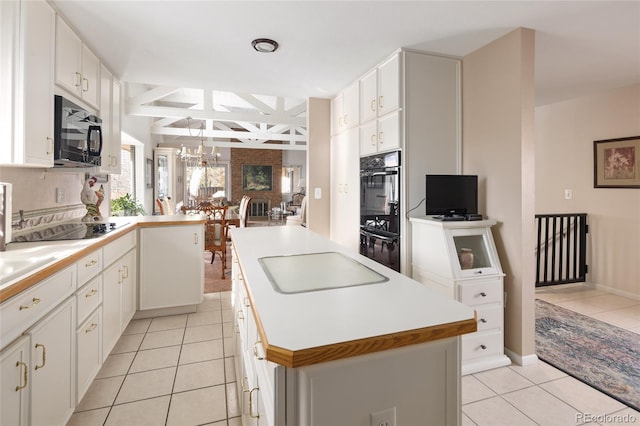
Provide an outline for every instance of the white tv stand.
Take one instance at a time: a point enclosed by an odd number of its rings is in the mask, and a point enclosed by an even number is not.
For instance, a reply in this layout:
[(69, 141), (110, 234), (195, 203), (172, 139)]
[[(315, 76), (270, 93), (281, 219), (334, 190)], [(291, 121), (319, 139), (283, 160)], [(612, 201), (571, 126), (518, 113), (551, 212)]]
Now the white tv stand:
[[(456, 221), (444, 221), (436, 219), (432, 216), (410, 218), (412, 233), (412, 277), (427, 286), (435, 289), (475, 309), (477, 314), (478, 332), (462, 336), (462, 375), (468, 374), (511, 364), (510, 360), (504, 353), (504, 302), (503, 283), (504, 277), (490, 227), (496, 224), (496, 220)], [(460, 261), (462, 249), (467, 253), (472, 253), (473, 261), (465, 265)]]

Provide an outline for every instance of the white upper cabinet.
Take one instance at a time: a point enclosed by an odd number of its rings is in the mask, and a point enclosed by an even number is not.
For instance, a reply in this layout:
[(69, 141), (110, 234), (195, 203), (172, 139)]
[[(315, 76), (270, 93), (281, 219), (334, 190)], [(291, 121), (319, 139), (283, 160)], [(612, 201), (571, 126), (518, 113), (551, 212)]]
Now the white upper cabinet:
[(55, 20), (55, 11), (44, 1), (2, 2), (0, 4), (0, 46), (2, 53), (0, 57), (0, 135), (3, 141), (3, 148), (0, 152), (0, 165), (24, 165), (34, 167), (53, 167), (53, 132), (54, 128), (53, 75)]
[(382, 116), (399, 108), (400, 104), (400, 55), (396, 54), (378, 67), (378, 96), (377, 98), (378, 116)]
[(358, 126), (359, 122), (359, 86), (358, 82), (355, 82), (334, 98), (331, 103), (331, 134), (337, 134), (354, 127)]
[(400, 106), (400, 53), (396, 54), (368, 73), (360, 80), (360, 123), (365, 123), (375, 118), (397, 110)]
[(121, 147), (120, 126), (120, 83), (104, 65), (102, 65), (100, 75), (100, 100), (99, 115), (102, 120), (102, 128), (103, 142), (101, 172), (105, 173), (120, 174), (120, 151)]
[(98, 96), (100, 84), (100, 63), (97, 57), (83, 44), (81, 40), (59, 15), (56, 20), (55, 57), (55, 81), (57, 85), (93, 107), (98, 109)]

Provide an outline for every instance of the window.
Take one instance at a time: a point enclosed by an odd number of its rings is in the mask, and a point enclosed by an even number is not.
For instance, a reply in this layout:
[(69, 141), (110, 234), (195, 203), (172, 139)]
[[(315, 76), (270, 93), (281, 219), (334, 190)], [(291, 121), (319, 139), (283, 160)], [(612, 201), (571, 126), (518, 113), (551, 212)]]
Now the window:
[(292, 194), (298, 192), (302, 192), (304, 185), (304, 181), (301, 176), (302, 166), (283, 166), (282, 171), (282, 179), (281, 190), (282, 194)]
[(217, 165), (208, 165), (195, 167), (191, 166), (186, 166), (186, 187), (190, 198), (204, 198), (215, 197), (213, 198), (230, 197), (227, 188), (227, 164), (219, 164)]
[(136, 150), (134, 145), (122, 145), (120, 157), (121, 161), (121, 174), (110, 174), (111, 184), (111, 199), (118, 198), (130, 193), (133, 197), (136, 197), (136, 162), (135, 164)]

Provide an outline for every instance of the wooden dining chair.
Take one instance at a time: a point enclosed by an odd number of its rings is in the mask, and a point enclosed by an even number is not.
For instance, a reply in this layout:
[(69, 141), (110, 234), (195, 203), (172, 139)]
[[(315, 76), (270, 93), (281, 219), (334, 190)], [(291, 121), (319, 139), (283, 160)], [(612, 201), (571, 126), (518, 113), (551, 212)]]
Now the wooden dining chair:
[(211, 264), (214, 261), (216, 253), (219, 253), (222, 266), (221, 278), (225, 279), (226, 259), (226, 254), (228, 227), (226, 216), (228, 206), (213, 206), (207, 210), (208, 219), (205, 226), (205, 250), (212, 252)]
[(240, 228), (241, 227), (247, 227), (248, 211), (251, 200), (251, 197), (244, 195), (241, 200), (240, 203), (238, 211), (239, 221)]

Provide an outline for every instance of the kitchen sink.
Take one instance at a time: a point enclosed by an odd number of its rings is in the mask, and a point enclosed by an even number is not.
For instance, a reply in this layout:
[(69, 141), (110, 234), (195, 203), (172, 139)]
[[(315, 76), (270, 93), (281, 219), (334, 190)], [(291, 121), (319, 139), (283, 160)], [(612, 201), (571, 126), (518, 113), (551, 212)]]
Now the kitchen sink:
[(258, 260), (274, 289), (281, 293), (296, 293), (326, 290), (380, 283), (388, 281), (387, 277), (351, 258), (336, 252), (324, 252), (307, 254), (263, 257)]
[(0, 283), (3, 285), (8, 282), (23, 275), (25, 275), (34, 270), (54, 260), (54, 256), (50, 256), (46, 257), (34, 257), (26, 258), (22, 257), (8, 258), (0, 258)]

